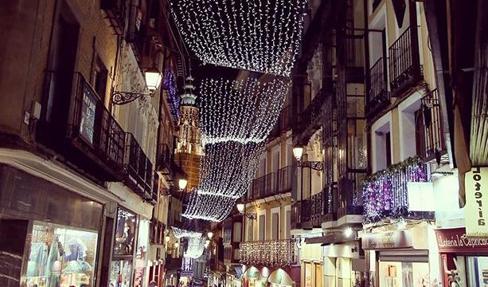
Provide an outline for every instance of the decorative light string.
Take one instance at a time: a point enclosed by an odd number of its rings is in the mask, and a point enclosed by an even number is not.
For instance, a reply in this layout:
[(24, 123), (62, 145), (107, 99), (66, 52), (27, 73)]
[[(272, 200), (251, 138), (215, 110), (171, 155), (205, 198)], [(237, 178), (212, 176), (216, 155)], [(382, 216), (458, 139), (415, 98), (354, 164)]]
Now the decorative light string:
[(307, 0), (248, 0), (244, 1), (226, 0), (170, 0), (171, 10), (177, 26), (183, 37), (185, 42), (199, 59), (206, 63), (210, 63), (220, 66), (229, 67), (270, 74), (289, 76), (297, 54), (299, 53), (302, 36), (305, 11)]
[(374, 174), (364, 180), (363, 185), (362, 203), (364, 208), (364, 218), (366, 223), (376, 222), (388, 217), (397, 218), (408, 216), (408, 203), (407, 182), (425, 182), (430, 180), (427, 171), (427, 165), (421, 161), (418, 157), (413, 157)]
[(202, 145), (221, 142), (234, 141), (243, 143), (254, 142), (258, 143), (264, 141), (272, 129), (283, 106), (290, 87), (290, 80), (279, 77), (265, 76), (259, 79), (248, 78), (244, 80), (230, 80), (206, 78), (202, 80), (200, 89), (201, 95), (200, 118), (200, 122), (202, 133)]
[(249, 190), (251, 182), (255, 175), (255, 172), (258, 166), (260, 157), (264, 149), (264, 143), (257, 144), (253, 143), (243, 144), (231, 141), (213, 144), (207, 144), (204, 149), (205, 155), (202, 159), (200, 165), (200, 179), (198, 189), (198, 194), (208, 194), (229, 197), (235, 199), (239, 198)]
[(225, 219), (230, 213), (235, 203), (235, 199), (228, 197), (216, 195), (204, 194), (200, 194), (197, 192), (193, 192), (190, 196), (189, 202), (185, 211), (181, 216), (191, 219), (201, 219), (215, 222), (219, 222)]
[(203, 255), (203, 254), (205, 247), (205, 238), (201, 237), (192, 237), (188, 239), (188, 245), (186, 250), (184, 254), (184, 257), (194, 258), (198, 258)]
[(184, 229), (172, 226), (171, 228), (175, 237), (179, 239), (184, 238), (198, 238), (202, 236), (202, 233)]

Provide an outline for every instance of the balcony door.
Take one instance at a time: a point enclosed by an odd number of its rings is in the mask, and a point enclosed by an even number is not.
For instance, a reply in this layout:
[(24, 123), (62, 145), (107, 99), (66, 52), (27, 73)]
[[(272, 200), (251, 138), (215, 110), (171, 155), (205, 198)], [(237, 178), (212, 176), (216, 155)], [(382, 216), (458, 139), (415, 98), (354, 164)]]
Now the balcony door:
[(266, 219), (264, 214), (260, 215), (259, 214), (258, 222), (259, 228), (259, 232), (258, 236), (259, 236), (258, 240), (260, 241), (264, 241), (266, 238), (266, 234), (265, 236), (266, 230), (266, 223), (265, 221)]
[(47, 84), (48, 90), (43, 99), (43, 108), (44, 112), (43, 119), (48, 126), (44, 132), (48, 132), (46, 136), (49, 141), (59, 142), (64, 136), (68, 122), (68, 116), (70, 108), (72, 84), (78, 46), (79, 30), (79, 25), (66, 3), (63, 1), (60, 5), (58, 14), (54, 25), (52, 43), (50, 50), (50, 68), (51, 72), (47, 75)]

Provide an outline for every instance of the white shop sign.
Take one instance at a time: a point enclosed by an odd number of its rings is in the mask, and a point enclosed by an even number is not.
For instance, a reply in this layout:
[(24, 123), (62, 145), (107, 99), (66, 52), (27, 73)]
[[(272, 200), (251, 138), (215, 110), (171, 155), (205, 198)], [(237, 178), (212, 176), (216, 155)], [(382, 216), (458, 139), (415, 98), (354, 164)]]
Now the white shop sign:
[(435, 210), (435, 204), (433, 186), (433, 182), (407, 182), (408, 204), (408, 211), (414, 211), (429, 212)]
[(478, 237), (488, 237), (488, 168), (476, 167), (465, 174), (465, 184), (466, 200), (465, 211), (466, 233), (467, 236)]

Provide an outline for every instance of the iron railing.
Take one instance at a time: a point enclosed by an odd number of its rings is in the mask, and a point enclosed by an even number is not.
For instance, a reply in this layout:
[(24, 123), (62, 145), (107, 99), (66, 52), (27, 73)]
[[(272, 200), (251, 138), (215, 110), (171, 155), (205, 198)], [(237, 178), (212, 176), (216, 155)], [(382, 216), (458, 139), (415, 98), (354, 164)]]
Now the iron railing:
[[(421, 100), (421, 108), (417, 113), (416, 117), (417, 125), (417, 154), (426, 161), (429, 161), (439, 156), (442, 151), (445, 151), (445, 145), (442, 130), (440, 108), (438, 90), (436, 89), (428, 92)], [(420, 126), (424, 128), (419, 128)]]
[(397, 96), (410, 85), (417, 83), (421, 79), (422, 73), (420, 62), (417, 34), (417, 26), (409, 26), (389, 48), (389, 70), (390, 88), (392, 93)]
[(90, 85), (80, 73), (74, 73), (74, 80), (76, 84), (74, 102), (74, 109), (69, 136), (79, 139), (92, 148), (93, 152), (104, 162), (117, 169), (122, 167), (124, 162), (125, 132), (108, 110), (101, 99)]
[(391, 166), (384, 170), (379, 171), (369, 177), (363, 181), (363, 204), (364, 210), (363, 217), (366, 222), (377, 222), (385, 218), (412, 218), (416, 217), (415, 212), (409, 211), (408, 191), (407, 186), (408, 182), (426, 182), (430, 181), (429, 166), (418, 157), (409, 158), (397, 164)]
[(152, 199), (153, 183), (153, 166), (149, 159), (140, 146), (133, 134), (127, 132), (127, 154), (126, 169), (129, 177), (139, 190), (142, 193), (149, 198)]
[(387, 80), (385, 68), (386, 67), (385, 60), (381, 56), (369, 70), (369, 88), (367, 92), (367, 105), (366, 109), (369, 116), (386, 106), (390, 103), (390, 96), (387, 89)]
[(268, 196), (270, 196), (285, 192), (291, 191), (291, 183), (292, 171), (291, 166), (287, 166), (280, 169), (276, 172), (273, 172), (255, 179), (253, 180), (250, 194), (249, 199), (253, 200)]
[(261, 241), (243, 242), (240, 246), (240, 259), (241, 263), (251, 265), (263, 265), (275, 267), (282, 266), (293, 265), (298, 263), (298, 248), (294, 239), (285, 239), (283, 240), (273, 240)]
[(109, 20), (115, 31), (118, 35), (122, 35), (124, 31), (126, 16), (126, 5), (127, 1), (123, 0), (101, 0), (100, 4), (101, 9), (103, 9), (107, 15)]

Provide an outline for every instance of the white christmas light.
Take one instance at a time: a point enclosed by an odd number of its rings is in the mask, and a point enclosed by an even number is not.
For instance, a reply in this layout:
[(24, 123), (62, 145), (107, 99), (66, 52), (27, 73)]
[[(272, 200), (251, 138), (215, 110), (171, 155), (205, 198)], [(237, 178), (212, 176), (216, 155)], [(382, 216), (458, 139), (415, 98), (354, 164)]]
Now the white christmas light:
[(179, 228), (177, 227), (171, 227), (171, 228), (173, 231), (174, 235), (177, 239), (184, 238), (198, 238), (202, 236), (202, 233), (188, 230)]
[(206, 240), (204, 238), (192, 237), (188, 239), (188, 245), (187, 249), (184, 254), (184, 257), (193, 258), (199, 258), (203, 253), (205, 248), (205, 244)]
[(226, 143), (207, 144), (204, 149), (206, 155), (201, 159), (200, 170), (200, 179), (198, 189), (198, 194), (218, 195), (235, 199), (239, 198), (249, 190), (251, 182), (255, 175), (255, 172), (258, 166), (260, 157), (264, 149), (264, 143), (257, 144), (253, 143), (243, 144), (235, 142), (224, 142)]
[(307, 0), (248, 0), (244, 1), (226, 0), (170, 0), (172, 12), (178, 28), (187, 44), (197, 57), (205, 63), (210, 63), (220, 66), (230, 67), (271, 74), (289, 76), (296, 56), (299, 52), (303, 31), (304, 16)]
[(291, 82), (287, 79), (267, 75), (260, 78), (260, 79), (248, 78), (244, 80), (230, 80), (206, 78), (202, 80), (200, 88), (201, 94), (200, 121), (202, 136), (202, 145), (224, 142), (233, 141), (245, 144), (251, 142), (259, 143), (264, 141), (274, 126), (280, 112), (283, 107)]
[(182, 216), (191, 219), (201, 219), (215, 222), (219, 222), (225, 219), (230, 213), (235, 203), (235, 199), (227, 197), (215, 195), (204, 194), (200, 194), (197, 192), (193, 192), (190, 196), (190, 200), (186, 209)]

